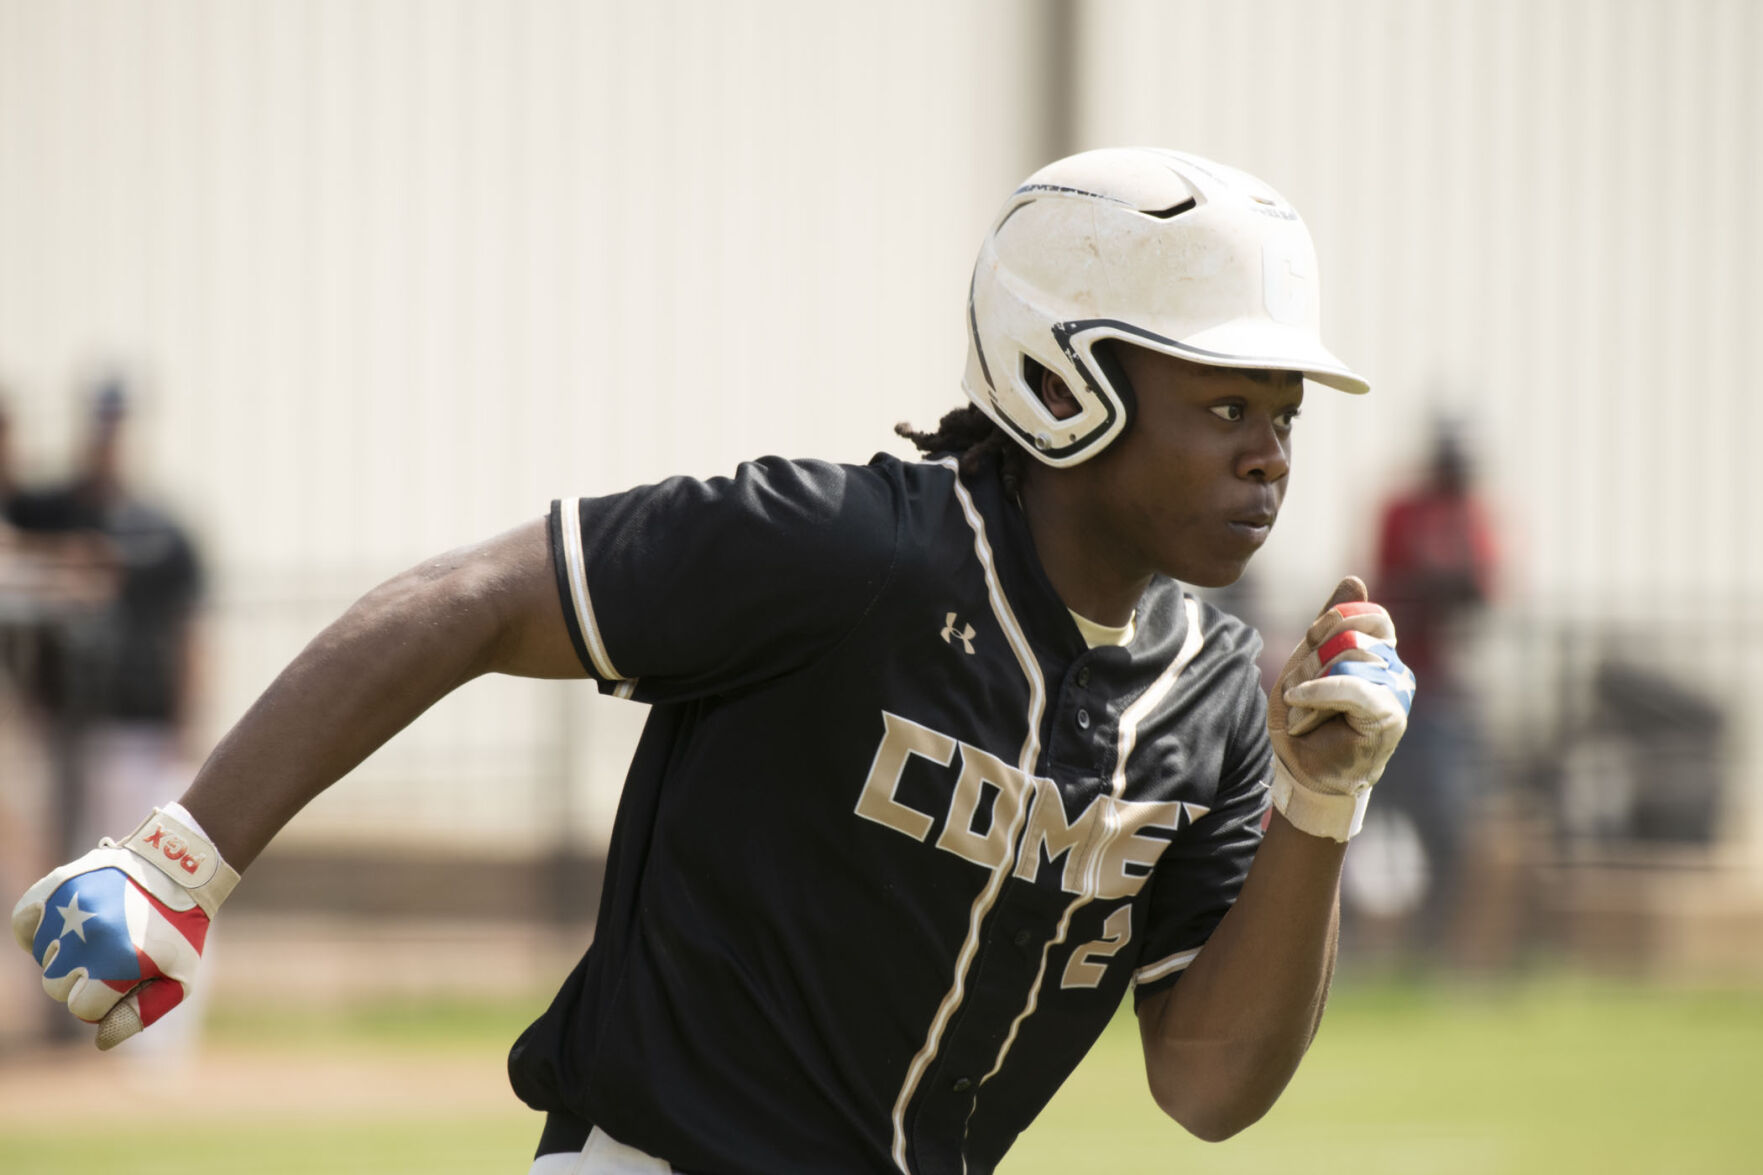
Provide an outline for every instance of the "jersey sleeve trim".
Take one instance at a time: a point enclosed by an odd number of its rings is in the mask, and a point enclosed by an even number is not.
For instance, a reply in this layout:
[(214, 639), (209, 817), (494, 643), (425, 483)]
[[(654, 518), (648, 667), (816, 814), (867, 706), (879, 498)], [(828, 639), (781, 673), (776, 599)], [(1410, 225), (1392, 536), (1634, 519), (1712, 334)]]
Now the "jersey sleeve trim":
[(577, 524), (563, 528), (564, 552), (571, 597), (576, 613), (577, 620), (598, 674), (606, 680), (624, 681), (626, 676), (617, 671), (611, 662), (599, 630), (588, 588), (579, 521), (580, 499), (569, 499), (568, 510), (577, 517)]
[(594, 668), (576, 617), (563, 553), (564, 545), (562, 520), (563, 500), (552, 501), (547, 530), (554, 572), (566, 628), (579, 661), (591, 673)]
[(604, 645), (595, 616), (587, 584), (580, 524), (581, 498), (555, 500), (551, 520), (553, 560), (572, 642), (583, 665), (603, 680), (624, 683), (619, 688), (624, 689), (631, 684), (613, 665)]
[(1166, 957), (1158, 961), (1139, 968), (1133, 972), (1133, 981), (1135, 985), (1147, 984), (1184, 970), (1197, 958), (1203, 948), (1195, 948)]

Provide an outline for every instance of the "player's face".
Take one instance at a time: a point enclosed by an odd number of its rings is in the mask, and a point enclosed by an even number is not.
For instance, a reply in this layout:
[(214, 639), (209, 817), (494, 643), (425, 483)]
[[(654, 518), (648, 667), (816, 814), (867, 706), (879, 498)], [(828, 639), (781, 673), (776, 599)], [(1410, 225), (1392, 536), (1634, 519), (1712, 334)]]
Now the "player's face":
[(1295, 373), (1204, 367), (1136, 347), (1121, 346), (1117, 349), (1137, 396), (1137, 419), (1116, 443), (1078, 469), (1090, 469), (1098, 521), (1112, 529), (1111, 544), (1127, 562), (1197, 586), (1214, 587), (1234, 582), (1269, 535), (1288, 486), (1293, 425), (1303, 396), (1303, 378)]

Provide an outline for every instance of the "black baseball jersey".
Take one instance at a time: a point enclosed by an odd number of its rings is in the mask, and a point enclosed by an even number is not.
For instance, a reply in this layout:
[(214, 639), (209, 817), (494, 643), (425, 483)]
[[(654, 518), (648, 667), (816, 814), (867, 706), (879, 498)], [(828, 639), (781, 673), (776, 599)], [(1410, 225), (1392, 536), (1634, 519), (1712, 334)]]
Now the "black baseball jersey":
[(554, 503), (549, 527), (560, 592), (578, 654), (602, 690), (653, 703), (616, 816), (595, 941), (547, 1011), (514, 1045), (510, 1075), (522, 1100), (585, 1132), (588, 1123), (685, 1171), (766, 1175), (814, 1171), (989, 1172), (1078, 1062), (1133, 984), (1141, 995), (1174, 984), (1236, 897), (1262, 832), (1270, 759), (1253, 630), (1158, 578), (1140, 601), (1131, 646), (1089, 648), (1039, 565), (1026, 521), (992, 468), (961, 478), (953, 459), (911, 464), (883, 454), (864, 467), (764, 458), (721, 480), (676, 479), (613, 496)]

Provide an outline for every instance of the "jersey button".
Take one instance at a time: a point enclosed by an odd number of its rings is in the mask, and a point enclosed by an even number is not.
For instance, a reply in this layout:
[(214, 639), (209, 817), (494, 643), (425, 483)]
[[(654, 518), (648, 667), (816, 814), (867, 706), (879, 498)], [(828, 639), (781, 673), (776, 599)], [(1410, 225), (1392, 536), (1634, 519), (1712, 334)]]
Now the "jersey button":
[(1076, 723), (1080, 730), (1088, 730), (1091, 724), (1091, 720), (1089, 715), (1087, 709), (1081, 708), (1076, 711)]
[(1091, 674), (1091, 669), (1087, 666), (1082, 666), (1078, 671), (1076, 678), (1077, 684), (1081, 687), (1087, 686), (1089, 682)]
[(1030, 931), (1026, 929), (1021, 929), (1016, 932), (1013, 940), (1016, 946), (1020, 948), (1028, 946), (1032, 938)]
[(973, 1084), (972, 1080), (968, 1077), (963, 1076), (955, 1080), (952, 1084), (953, 1091), (957, 1093), (964, 1093), (968, 1091), (972, 1088)]

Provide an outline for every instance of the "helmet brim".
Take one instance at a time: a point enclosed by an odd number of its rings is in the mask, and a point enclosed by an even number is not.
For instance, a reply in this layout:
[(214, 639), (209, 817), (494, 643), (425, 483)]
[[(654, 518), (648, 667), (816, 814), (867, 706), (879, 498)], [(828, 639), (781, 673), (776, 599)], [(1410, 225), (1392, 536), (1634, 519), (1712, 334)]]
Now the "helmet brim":
[(1347, 393), (1365, 394), (1371, 385), (1320, 344), (1312, 331), (1265, 321), (1237, 320), (1195, 333), (1182, 341), (1134, 337), (1129, 342), (1209, 366), (1301, 372), (1305, 377)]

